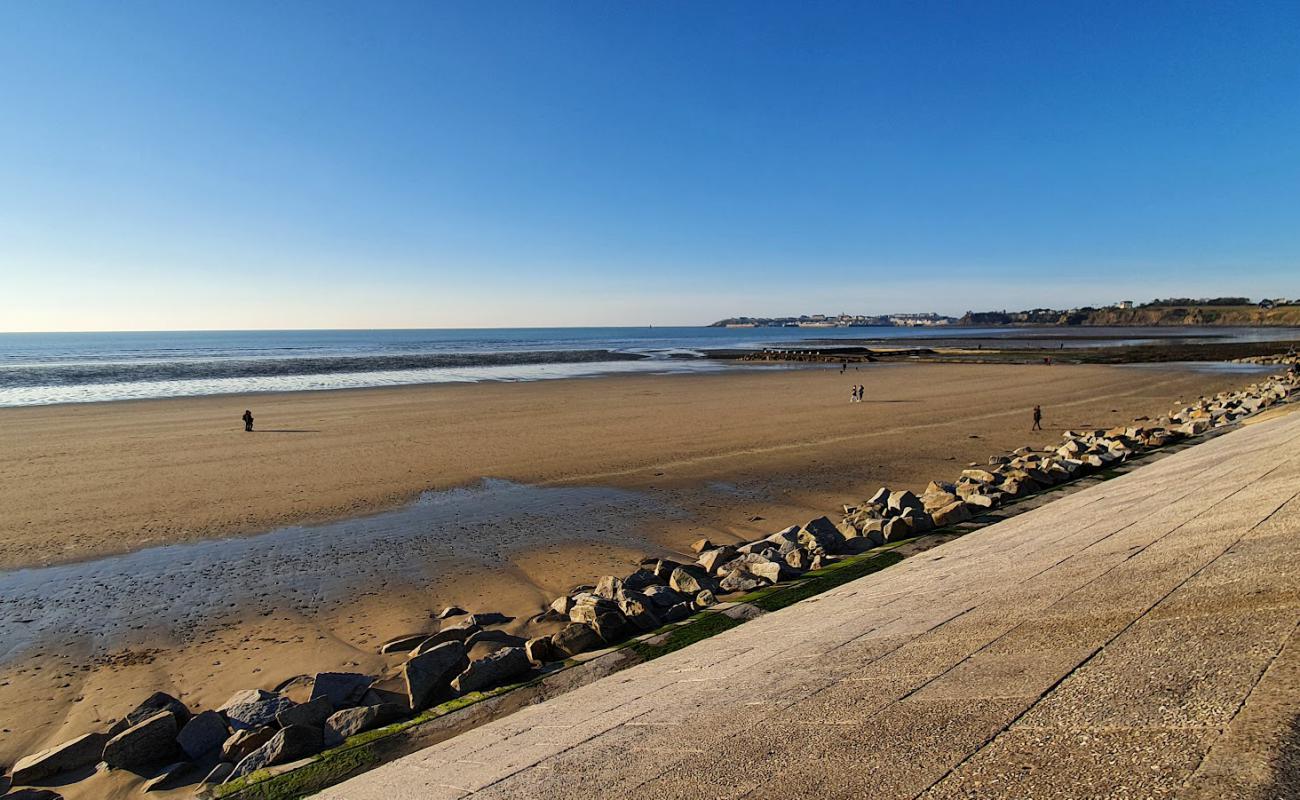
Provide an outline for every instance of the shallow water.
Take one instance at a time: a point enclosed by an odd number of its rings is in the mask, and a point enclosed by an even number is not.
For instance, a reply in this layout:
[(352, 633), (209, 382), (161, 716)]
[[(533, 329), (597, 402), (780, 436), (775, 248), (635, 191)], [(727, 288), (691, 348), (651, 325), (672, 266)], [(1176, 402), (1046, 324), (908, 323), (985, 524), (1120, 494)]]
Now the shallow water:
[(97, 650), (113, 646), (137, 630), (183, 636), (199, 626), (212, 626), (253, 614), (289, 609), (310, 614), (371, 589), (426, 585), (455, 564), (503, 565), (513, 553), (544, 545), (577, 541), (652, 546), (642, 533), (653, 520), (685, 518), (688, 514), (646, 493), (599, 487), (542, 488), (487, 478), (475, 487), (427, 493), (405, 508), (315, 526), (294, 526), (255, 536), (169, 545), (78, 563), (0, 573), (0, 663), (11, 661), (36, 645), (68, 643)]

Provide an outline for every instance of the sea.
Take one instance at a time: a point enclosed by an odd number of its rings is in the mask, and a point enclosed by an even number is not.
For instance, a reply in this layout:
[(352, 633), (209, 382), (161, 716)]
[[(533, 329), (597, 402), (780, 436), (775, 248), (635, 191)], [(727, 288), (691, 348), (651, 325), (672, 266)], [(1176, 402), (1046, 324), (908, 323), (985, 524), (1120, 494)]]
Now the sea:
[(1055, 329), (868, 327), (844, 328), (592, 327), (581, 328), (223, 331), (76, 333), (0, 333), (0, 406), (23, 406), (257, 392), (320, 390), (453, 382), (524, 381), (633, 373), (667, 374), (735, 369), (736, 365), (710, 355), (763, 348), (883, 343), (901, 339), (1019, 339), (1037, 346), (1056, 341), (1070, 347), (1094, 344), (1140, 343), (1170, 337), (1212, 340), (1276, 337), (1278, 332), (1255, 329)]

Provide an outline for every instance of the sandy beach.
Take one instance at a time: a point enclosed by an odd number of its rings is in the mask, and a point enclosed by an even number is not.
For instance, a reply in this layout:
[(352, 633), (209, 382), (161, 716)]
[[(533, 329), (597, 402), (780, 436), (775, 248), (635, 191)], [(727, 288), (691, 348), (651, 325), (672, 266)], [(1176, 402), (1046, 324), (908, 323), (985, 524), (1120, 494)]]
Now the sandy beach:
[[(718, 375), (632, 377), (202, 398), (1, 409), (0, 575), (16, 586), (44, 586), (56, 575), (93, 575), (97, 585), (39, 595), (25, 621), (9, 596), (11, 632), (62, 609), (70, 615), (61, 636), (8, 637), (9, 658), (0, 668), (0, 758), (6, 761), (109, 721), (153, 690), (171, 691), (194, 707), (211, 708), (239, 688), (271, 688), (300, 674), (343, 668), (383, 673), (391, 659), (375, 654), (379, 641), (430, 626), (429, 613), (447, 604), (514, 615), (516, 631), (554, 594), (655, 552), (678, 551), (703, 534), (720, 541), (778, 529), (859, 499), (881, 484), (916, 488), (994, 453), (1056, 439), (1063, 428), (1103, 428), (1251, 381), (1249, 376), (1120, 367), (923, 364), (839, 369), (740, 370)], [(422, 530), (404, 517), (381, 516), (367, 529), (304, 528), (284, 535), (320, 545), (297, 561), (256, 555), (272, 529), (374, 513), (395, 514), (424, 492), (442, 492), (471, 486), (460, 494), (437, 495)], [(254, 410), (259, 432), (247, 435), (238, 419), (245, 407)], [(1032, 405), (1044, 406), (1044, 432), (1028, 432)], [(848, 403), (853, 383), (866, 385), (865, 403)], [(134, 615), (119, 611), (110, 598), (136, 604)]]

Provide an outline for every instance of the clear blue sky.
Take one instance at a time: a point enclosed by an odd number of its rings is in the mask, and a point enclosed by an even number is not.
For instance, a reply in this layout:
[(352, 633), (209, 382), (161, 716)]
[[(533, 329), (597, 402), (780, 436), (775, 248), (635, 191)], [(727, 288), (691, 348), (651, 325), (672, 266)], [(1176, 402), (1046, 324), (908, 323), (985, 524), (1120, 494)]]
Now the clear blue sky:
[(71, 2), (15, 0), (0, 10), (0, 330), (456, 326), (704, 323), (728, 315), (988, 309), (1095, 303), (1173, 295), (1300, 296), (1300, 3), (1141, 3), (494, 2), (416, 3)]

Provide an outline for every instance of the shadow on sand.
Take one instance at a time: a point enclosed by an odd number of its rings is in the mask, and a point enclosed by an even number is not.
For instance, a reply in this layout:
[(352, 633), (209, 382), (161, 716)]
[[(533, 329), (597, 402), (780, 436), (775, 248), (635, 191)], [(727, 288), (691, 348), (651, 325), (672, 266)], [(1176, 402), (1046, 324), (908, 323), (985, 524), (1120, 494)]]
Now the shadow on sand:
[(257, 429), (252, 432), (259, 433), (317, 433), (321, 430), (315, 429)]

